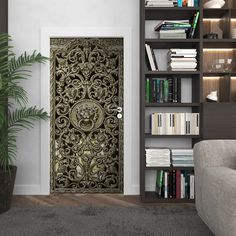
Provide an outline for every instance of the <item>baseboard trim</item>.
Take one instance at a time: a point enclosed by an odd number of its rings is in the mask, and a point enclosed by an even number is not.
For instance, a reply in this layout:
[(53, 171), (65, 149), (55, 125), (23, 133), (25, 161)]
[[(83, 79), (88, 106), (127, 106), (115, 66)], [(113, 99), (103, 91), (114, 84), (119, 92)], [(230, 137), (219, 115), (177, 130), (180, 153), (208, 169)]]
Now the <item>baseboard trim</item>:
[(14, 193), (12, 194), (17, 195), (42, 195), (41, 192), (41, 186), (39, 185), (15, 185), (14, 189)]

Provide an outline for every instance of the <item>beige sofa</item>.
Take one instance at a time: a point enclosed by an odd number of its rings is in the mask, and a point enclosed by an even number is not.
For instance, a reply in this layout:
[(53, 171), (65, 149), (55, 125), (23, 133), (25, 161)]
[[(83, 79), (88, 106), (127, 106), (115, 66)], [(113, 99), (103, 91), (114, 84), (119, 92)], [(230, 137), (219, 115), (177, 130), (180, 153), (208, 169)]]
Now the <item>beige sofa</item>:
[(207, 141), (201, 141), (194, 146), (195, 181), (196, 203), (196, 207), (199, 215), (216, 236), (236, 236), (236, 140), (209, 140)]

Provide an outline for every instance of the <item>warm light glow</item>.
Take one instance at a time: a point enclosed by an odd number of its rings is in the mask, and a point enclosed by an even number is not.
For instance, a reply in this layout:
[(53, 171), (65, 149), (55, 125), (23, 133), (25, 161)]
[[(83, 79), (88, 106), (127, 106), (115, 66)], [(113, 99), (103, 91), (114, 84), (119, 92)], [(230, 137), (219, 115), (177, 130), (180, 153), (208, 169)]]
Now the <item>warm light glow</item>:
[(236, 77), (234, 76), (231, 77), (232, 80), (236, 80)]
[(203, 48), (203, 51), (232, 51), (236, 49), (230, 48)]
[(221, 20), (220, 18), (204, 18), (203, 21), (213, 21), (217, 22)]
[(221, 78), (219, 77), (212, 76), (210, 77), (206, 76), (208, 77), (204, 76), (203, 79), (206, 80), (217, 80)]
[(232, 18), (229, 20), (233, 21), (236, 21), (236, 18)]

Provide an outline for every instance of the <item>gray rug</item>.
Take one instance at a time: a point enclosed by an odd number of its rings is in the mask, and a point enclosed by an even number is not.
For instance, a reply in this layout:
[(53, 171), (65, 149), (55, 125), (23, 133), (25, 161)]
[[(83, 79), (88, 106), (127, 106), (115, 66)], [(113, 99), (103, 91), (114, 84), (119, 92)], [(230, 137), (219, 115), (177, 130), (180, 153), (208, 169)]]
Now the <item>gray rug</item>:
[(190, 206), (180, 207), (165, 206), (144, 208), (140, 207), (86, 207), (44, 207), (12, 208), (10, 211), (0, 215), (0, 236), (7, 236), (74, 236), (158, 236), (203, 236), (214, 236), (197, 215), (195, 208)]

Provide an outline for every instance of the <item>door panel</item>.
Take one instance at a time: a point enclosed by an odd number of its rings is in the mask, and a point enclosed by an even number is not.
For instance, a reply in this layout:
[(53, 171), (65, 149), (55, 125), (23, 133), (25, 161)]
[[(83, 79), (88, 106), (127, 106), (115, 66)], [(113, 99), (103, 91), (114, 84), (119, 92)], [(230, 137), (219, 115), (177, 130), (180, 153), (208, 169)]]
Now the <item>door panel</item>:
[(51, 192), (123, 192), (123, 97), (123, 38), (52, 38), (51, 41)]

